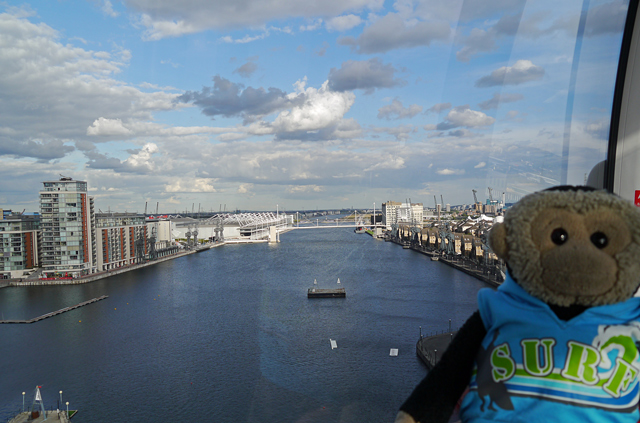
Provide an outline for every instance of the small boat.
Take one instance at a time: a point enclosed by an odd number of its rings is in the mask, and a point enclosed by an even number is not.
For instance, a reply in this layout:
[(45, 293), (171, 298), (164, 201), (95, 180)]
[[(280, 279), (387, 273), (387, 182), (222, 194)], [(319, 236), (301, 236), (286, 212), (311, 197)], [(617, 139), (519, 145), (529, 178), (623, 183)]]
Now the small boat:
[(438, 261), (439, 259), (439, 257), (437, 256), (432, 256), (431, 259), (431, 261)]

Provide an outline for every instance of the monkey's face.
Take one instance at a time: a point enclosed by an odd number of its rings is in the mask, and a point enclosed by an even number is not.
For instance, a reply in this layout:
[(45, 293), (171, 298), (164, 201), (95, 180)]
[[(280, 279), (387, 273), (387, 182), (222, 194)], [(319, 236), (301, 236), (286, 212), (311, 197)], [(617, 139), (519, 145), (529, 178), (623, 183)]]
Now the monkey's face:
[(540, 265), (542, 269), (541, 282), (545, 289), (561, 296), (573, 296), (581, 299), (581, 303), (588, 302), (609, 291), (614, 287), (618, 279), (618, 263), (615, 257), (631, 243), (628, 224), (613, 210), (605, 206), (585, 214), (580, 214), (561, 209), (553, 208), (542, 209), (531, 225), (531, 236), (540, 254)]
[(548, 303), (563, 306), (577, 305), (591, 306), (617, 303), (632, 297), (640, 282), (640, 211), (630, 203), (604, 191), (545, 191), (532, 194), (524, 198), (507, 212), (504, 223), (495, 224), (490, 233), (490, 243), (494, 252), (508, 264), (514, 280), (530, 294)]

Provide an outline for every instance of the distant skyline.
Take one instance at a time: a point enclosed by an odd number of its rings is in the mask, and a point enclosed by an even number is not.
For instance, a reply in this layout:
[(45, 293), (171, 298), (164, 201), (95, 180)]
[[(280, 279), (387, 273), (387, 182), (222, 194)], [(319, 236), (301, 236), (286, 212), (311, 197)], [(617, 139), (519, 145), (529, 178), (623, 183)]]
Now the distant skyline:
[(334, 208), (370, 208), (387, 200), (420, 202), (431, 207), (434, 195), (451, 204), (472, 204), (472, 188), (484, 203), (489, 185), (497, 196), (504, 189), (510, 201), (529, 190), (559, 183), (563, 142), (569, 127), (573, 141), (566, 180), (578, 185), (593, 166), (604, 157), (621, 33), (626, 15), (627, 1), (590, 1), (574, 94), (568, 92), (583, 1), (435, 0), (331, 0), (316, 2), (285, 0), (210, 1), (128, 0), (64, 0), (55, 2), (2, 2), (0, 11), (0, 208), (37, 211), (41, 181), (57, 179), (60, 174), (88, 182), (89, 192), (96, 200), (96, 209), (143, 212), (145, 201), (163, 211), (190, 210), (193, 203), (209, 211), (225, 203), (228, 209), (260, 210)]

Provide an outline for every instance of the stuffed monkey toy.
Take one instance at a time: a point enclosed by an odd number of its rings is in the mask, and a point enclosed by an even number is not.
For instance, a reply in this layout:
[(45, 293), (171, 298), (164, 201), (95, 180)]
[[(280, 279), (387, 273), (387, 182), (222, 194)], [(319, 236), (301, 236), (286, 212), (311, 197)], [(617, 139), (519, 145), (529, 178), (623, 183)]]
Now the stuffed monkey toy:
[(479, 309), (463, 325), (439, 361), (400, 408), (396, 423), (446, 423), (463, 392), (468, 390), (461, 403), (460, 416), (463, 422), (638, 422), (640, 314), (640, 298), (633, 297), (640, 283), (640, 211), (629, 202), (609, 193), (587, 187), (560, 186), (526, 196), (506, 212), (504, 222), (494, 224), (489, 235), (490, 248), (507, 264), (507, 279), (497, 290), (483, 289), (478, 294)]

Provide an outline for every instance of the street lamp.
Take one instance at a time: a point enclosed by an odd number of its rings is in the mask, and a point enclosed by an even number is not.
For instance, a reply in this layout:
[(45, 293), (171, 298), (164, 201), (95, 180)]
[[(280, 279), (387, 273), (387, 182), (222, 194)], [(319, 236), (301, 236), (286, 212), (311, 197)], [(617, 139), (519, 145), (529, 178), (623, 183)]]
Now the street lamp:
[(60, 403), (58, 404), (62, 405), (63, 401), (62, 403), (62, 395), (63, 391), (61, 390), (59, 391), (60, 397)]
[(23, 413), (25, 410), (25, 392), (22, 392), (23, 400)]
[(69, 407), (69, 402), (66, 402), (67, 412), (67, 419), (69, 419), (69, 409), (68, 405)]

